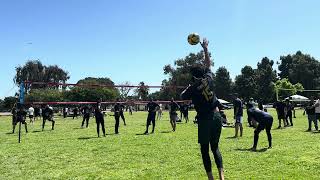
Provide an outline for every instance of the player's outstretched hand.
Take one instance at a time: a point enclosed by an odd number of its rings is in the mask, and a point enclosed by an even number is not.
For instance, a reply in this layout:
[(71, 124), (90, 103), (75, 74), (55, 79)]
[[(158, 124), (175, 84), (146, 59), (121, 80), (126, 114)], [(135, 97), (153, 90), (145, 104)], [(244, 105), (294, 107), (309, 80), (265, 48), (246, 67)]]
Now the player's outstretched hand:
[(202, 43), (200, 40), (200, 43), (204, 50), (205, 48), (205, 51), (208, 47), (209, 41), (205, 38), (204, 38)]

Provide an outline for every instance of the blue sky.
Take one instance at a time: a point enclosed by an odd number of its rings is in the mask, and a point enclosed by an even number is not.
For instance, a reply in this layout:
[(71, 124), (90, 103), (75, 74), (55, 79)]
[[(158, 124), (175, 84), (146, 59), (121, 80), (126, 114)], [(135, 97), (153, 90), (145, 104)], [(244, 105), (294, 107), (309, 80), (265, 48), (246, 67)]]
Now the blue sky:
[(0, 0), (0, 46), (1, 76), (0, 98), (15, 94), (10, 90), (14, 86), (12, 80), (15, 74), (15, 66), (24, 64), (28, 59), (39, 59), (45, 64), (56, 64), (68, 71), (71, 77), (69, 82), (74, 83), (80, 79), (88, 76), (101, 77), (110, 77), (117, 85), (125, 81), (129, 81), (134, 84), (143, 81), (150, 85), (159, 85), (166, 76), (163, 73), (163, 66), (167, 64), (173, 64), (175, 59), (186, 56), (190, 52), (196, 52), (200, 51), (200, 46), (189, 46), (186, 40), (187, 36), (190, 32), (196, 32), (210, 40), (209, 48), (213, 55), (215, 65), (213, 72), (220, 66), (226, 66), (233, 78), (240, 73), (241, 68), (246, 65), (255, 66), (262, 57), (266, 56), (274, 60), (278, 60), (280, 55), (285, 55), (300, 50), (320, 60), (320, 20), (320, 0), (270, 0), (266, 1), (248, 0), (127, 0), (6, 0)]

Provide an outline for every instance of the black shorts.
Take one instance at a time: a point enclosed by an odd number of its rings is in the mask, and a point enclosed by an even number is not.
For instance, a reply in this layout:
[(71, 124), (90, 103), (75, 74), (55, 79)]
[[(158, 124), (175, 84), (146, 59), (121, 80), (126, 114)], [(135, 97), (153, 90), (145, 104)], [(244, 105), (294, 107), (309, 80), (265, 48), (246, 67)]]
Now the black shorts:
[(221, 116), (219, 112), (210, 113), (212, 114), (208, 114), (205, 116), (199, 116), (198, 119), (198, 143), (203, 144), (208, 144), (209, 142), (214, 143), (219, 143), (220, 136), (222, 127), (222, 120)]
[(29, 117), (31, 120), (34, 116), (33, 115), (29, 115)]
[(278, 119), (285, 119), (285, 114), (283, 113), (278, 113)]

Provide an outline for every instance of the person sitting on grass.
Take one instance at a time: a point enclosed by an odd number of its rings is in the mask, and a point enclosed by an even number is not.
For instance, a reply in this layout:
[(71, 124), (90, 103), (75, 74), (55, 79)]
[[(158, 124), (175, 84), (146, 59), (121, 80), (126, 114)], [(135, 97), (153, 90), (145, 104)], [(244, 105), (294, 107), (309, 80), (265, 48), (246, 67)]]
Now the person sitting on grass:
[(263, 130), (266, 129), (266, 133), (268, 138), (269, 146), (268, 148), (272, 148), (272, 139), (271, 130), (273, 122), (273, 118), (269, 113), (256, 109), (250, 104), (248, 104), (249, 111), (248, 109), (249, 115), (250, 117), (253, 123), (253, 124), (256, 128), (254, 132), (254, 141), (253, 146), (251, 149), (252, 151), (256, 151), (258, 141), (259, 137), (259, 133)]

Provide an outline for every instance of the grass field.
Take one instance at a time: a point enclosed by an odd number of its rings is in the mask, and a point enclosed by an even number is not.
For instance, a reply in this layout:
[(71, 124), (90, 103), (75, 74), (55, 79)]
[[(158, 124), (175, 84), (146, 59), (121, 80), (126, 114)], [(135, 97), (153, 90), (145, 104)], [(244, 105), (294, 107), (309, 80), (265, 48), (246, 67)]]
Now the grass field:
[[(206, 179), (197, 141), (197, 126), (192, 123), (179, 123), (176, 132), (172, 133), (167, 112), (161, 121), (157, 121), (156, 132), (151, 135), (140, 135), (145, 129), (146, 112), (138, 112), (130, 116), (126, 113), (127, 126), (120, 125), (120, 135), (114, 135), (114, 122), (113, 117), (106, 117), (106, 125), (107, 137), (97, 138), (95, 122), (92, 118), (88, 129), (80, 129), (81, 117), (77, 120), (56, 118), (56, 127), (54, 131), (50, 131), (51, 125), (48, 121), (44, 132), (41, 132), (41, 124), (38, 120), (33, 126), (29, 125), (29, 134), (22, 133), (22, 144), (17, 144), (17, 134), (11, 134), (11, 122), (10, 117), (0, 117), (0, 179), (137, 179)], [(223, 157), (226, 179), (320, 179), (320, 133), (312, 132), (305, 132), (307, 125), (306, 117), (302, 115), (302, 111), (296, 111), (297, 117), (294, 121), (295, 127), (277, 130), (278, 121), (274, 121), (272, 133), (273, 137), (273, 148), (266, 150), (267, 140), (265, 132), (260, 134), (257, 153), (247, 150), (252, 146), (253, 138), (253, 130), (245, 126), (243, 138), (231, 138), (234, 134), (234, 129), (228, 128), (223, 129), (220, 141), (220, 149)], [(213, 173), (217, 178), (217, 171), (214, 164)], [(231, 111), (227, 111), (227, 116), (231, 119)], [(194, 119), (195, 112), (191, 112), (191, 119)], [(275, 116), (276, 112), (270, 111)]]

